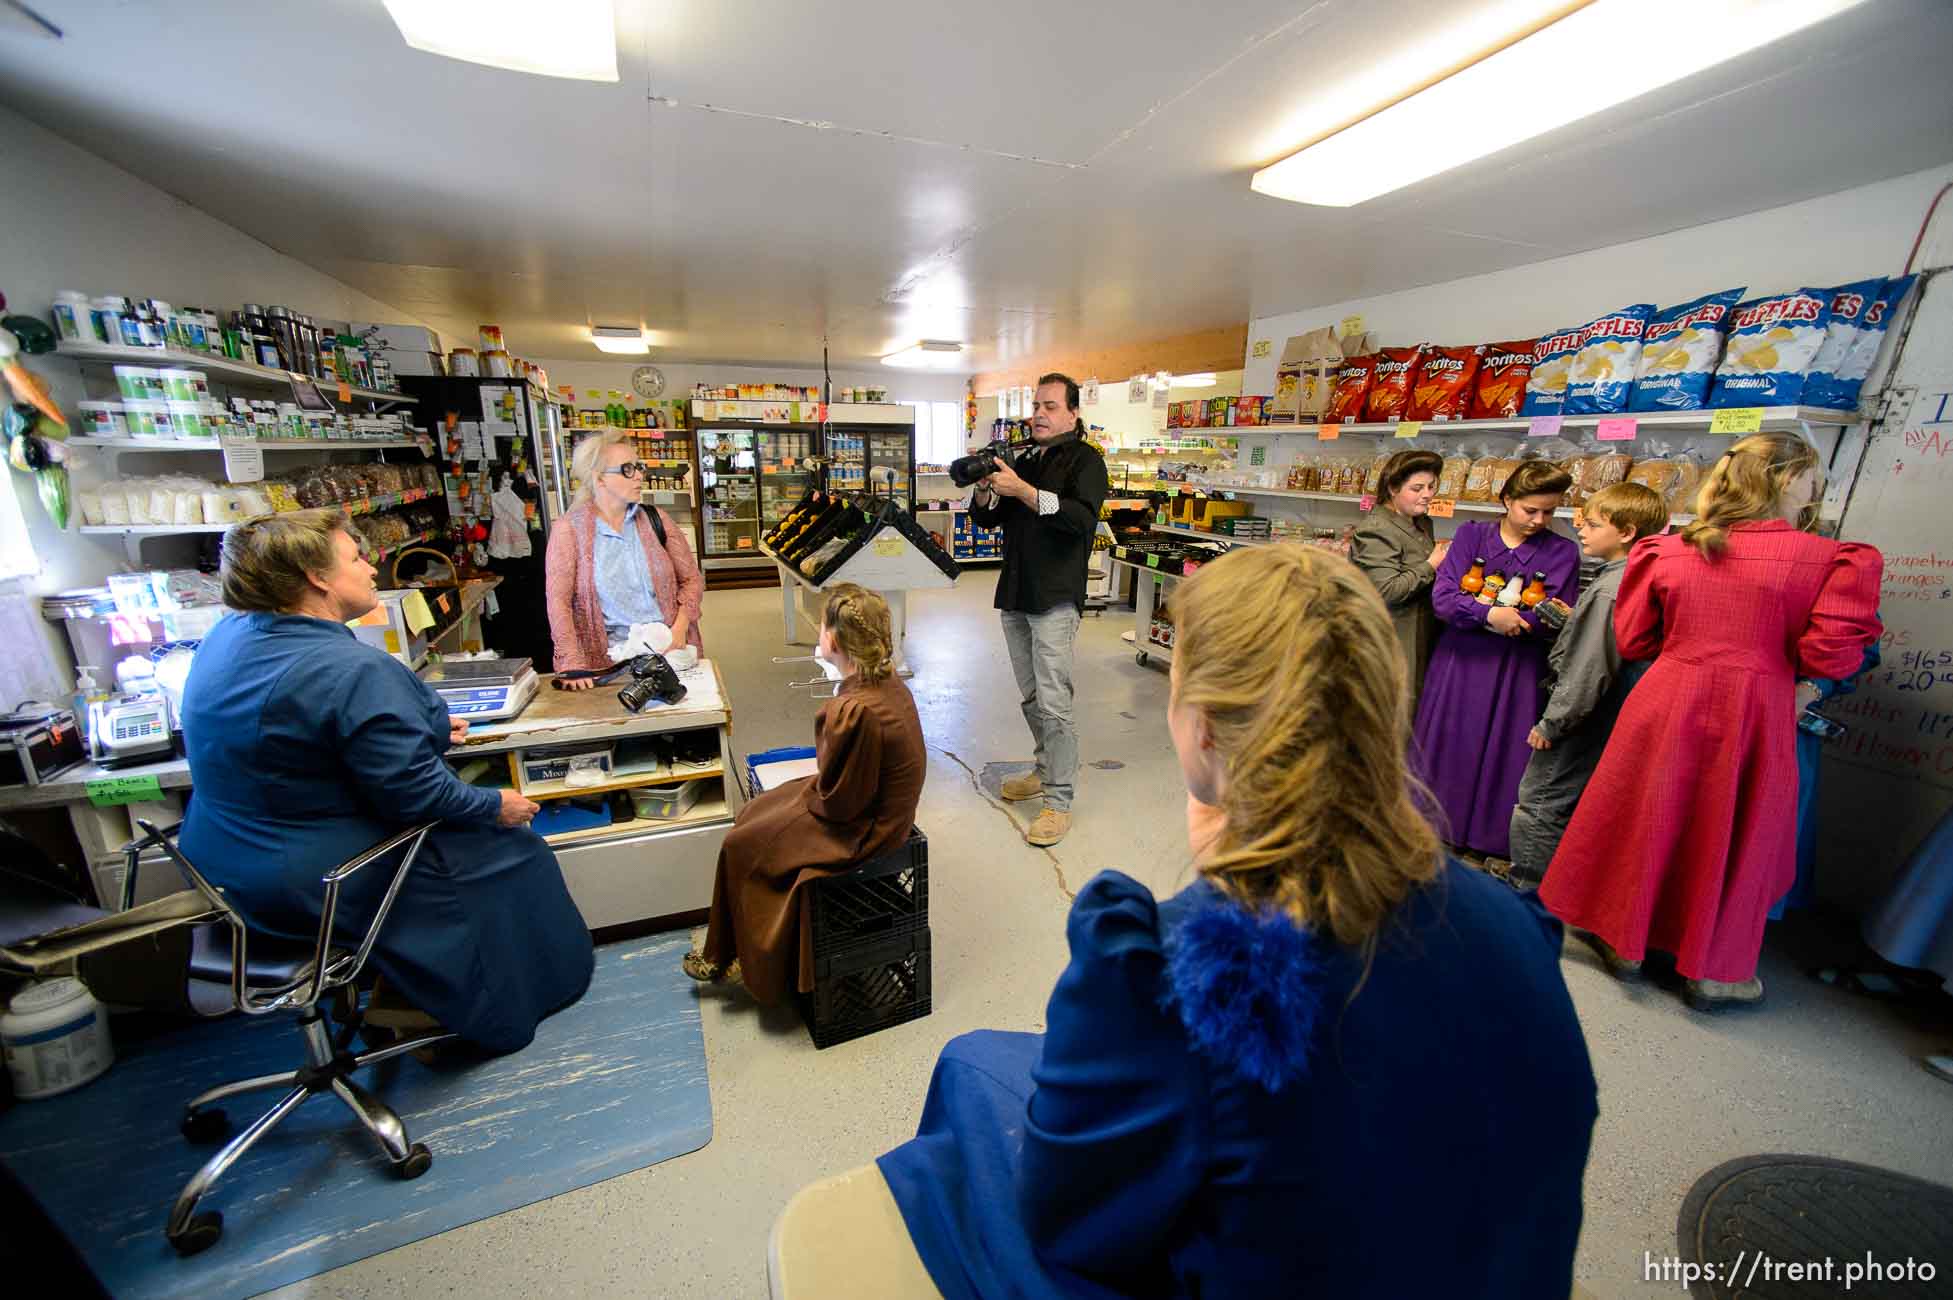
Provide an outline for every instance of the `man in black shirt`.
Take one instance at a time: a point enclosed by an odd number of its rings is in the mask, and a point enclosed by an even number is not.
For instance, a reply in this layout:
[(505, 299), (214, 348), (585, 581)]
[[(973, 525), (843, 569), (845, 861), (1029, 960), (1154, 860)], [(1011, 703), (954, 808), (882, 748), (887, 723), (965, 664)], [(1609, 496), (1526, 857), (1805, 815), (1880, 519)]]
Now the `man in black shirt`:
[(971, 497), (973, 523), (1004, 530), (1004, 557), (995, 598), (1027, 722), (1035, 742), (1036, 771), (1006, 780), (1001, 793), (1009, 801), (1044, 797), (1044, 808), (1024, 833), (1029, 844), (1044, 846), (1058, 843), (1069, 830), (1079, 747), (1072, 715), (1073, 646), (1082, 615), (1091, 547), (1109, 484), (1103, 457), (1083, 436), (1077, 382), (1054, 372), (1039, 379), (1032, 425), (1035, 447), (983, 479)]

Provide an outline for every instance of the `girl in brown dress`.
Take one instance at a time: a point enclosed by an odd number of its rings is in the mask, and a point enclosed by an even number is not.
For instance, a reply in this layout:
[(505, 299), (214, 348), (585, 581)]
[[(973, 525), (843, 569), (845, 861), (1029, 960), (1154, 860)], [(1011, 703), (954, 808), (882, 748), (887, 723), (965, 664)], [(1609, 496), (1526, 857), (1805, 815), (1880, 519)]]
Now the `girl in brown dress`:
[(808, 920), (800, 895), (805, 883), (845, 872), (902, 844), (910, 831), (926, 773), (925, 743), (912, 695), (894, 674), (890, 611), (883, 598), (852, 583), (831, 588), (823, 613), (817, 657), (842, 677), (838, 695), (823, 705), (815, 721), (817, 773), (756, 796), (742, 809), (720, 852), (705, 943), (682, 959), (685, 973), (699, 981), (739, 980), (761, 1004), (774, 1005), (790, 992), (813, 990), (813, 965)]

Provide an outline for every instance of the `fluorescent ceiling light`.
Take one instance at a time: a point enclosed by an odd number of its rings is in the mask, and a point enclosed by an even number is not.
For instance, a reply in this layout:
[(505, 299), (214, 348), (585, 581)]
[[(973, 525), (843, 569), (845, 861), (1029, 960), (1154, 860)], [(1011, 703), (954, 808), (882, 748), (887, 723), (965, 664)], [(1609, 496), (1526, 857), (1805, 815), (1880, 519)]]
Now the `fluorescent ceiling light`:
[(1321, 206), (1350, 206), (1436, 175), (1661, 88), (1855, 7), (1864, 0), (1697, 0), (1679, 12), (1683, 36), (1643, 0), (1597, 0), (1427, 87), (1413, 88), (1407, 96), (1255, 173), (1251, 188), (1274, 197)]
[(1216, 386), (1217, 378), (1212, 371), (1172, 376), (1169, 387), (1174, 388), (1200, 388)]
[(613, 0), (443, 0), (382, 0), (409, 47), (432, 54), (516, 72), (593, 81), (618, 82)]
[(650, 347), (639, 327), (596, 326), (591, 328), (591, 341), (601, 351), (612, 354), (639, 355), (649, 353)]
[(936, 340), (923, 340), (916, 344), (881, 358), (884, 365), (908, 368), (953, 369), (962, 363), (962, 344), (956, 341)]

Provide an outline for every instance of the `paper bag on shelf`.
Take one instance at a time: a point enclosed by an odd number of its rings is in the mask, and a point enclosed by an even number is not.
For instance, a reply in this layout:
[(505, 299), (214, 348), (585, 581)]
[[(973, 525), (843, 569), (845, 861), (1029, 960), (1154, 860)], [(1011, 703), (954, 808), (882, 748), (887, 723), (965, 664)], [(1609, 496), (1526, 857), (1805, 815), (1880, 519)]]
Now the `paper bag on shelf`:
[(1333, 327), (1322, 327), (1288, 339), (1277, 368), (1275, 396), (1270, 408), (1270, 423), (1291, 423), (1320, 416), (1327, 405), (1334, 380), (1334, 372), (1344, 355)]

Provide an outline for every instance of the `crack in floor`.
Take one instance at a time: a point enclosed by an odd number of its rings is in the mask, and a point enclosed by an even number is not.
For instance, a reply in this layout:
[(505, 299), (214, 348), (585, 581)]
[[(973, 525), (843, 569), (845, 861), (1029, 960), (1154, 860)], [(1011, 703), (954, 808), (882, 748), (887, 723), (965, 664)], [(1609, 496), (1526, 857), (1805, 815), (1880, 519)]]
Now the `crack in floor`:
[[(1015, 830), (1018, 824), (1016, 819), (1001, 801), (993, 798), (982, 787), (979, 774), (954, 751), (936, 746), (927, 747), (947, 757), (963, 770), (969, 778), (973, 789), (983, 800), (1007, 819)], [(1067, 902), (1075, 900), (1077, 894), (1067, 883), (1061, 863), (1049, 847), (1030, 845), (1026, 845), (1043, 854), (1050, 863), (1060, 891)]]

